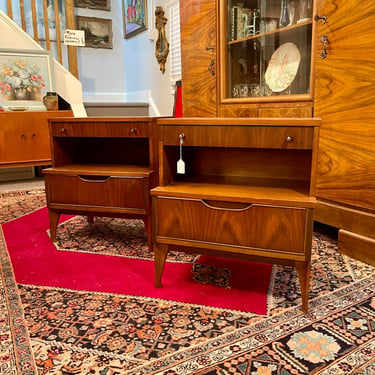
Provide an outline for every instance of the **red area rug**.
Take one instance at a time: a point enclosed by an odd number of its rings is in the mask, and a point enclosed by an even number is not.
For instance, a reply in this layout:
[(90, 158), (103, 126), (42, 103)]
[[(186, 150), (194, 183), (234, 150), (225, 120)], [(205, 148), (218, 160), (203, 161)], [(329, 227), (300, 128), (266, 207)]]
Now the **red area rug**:
[[(32, 213), (3, 224), (3, 230), (14, 271), (17, 283), (32, 285), (38, 285), (70, 289), (113, 293), (154, 298), (254, 313), (263, 315), (267, 313), (267, 297), (272, 269), (271, 265), (212, 257), (200, 257), (195, 263), (185, 263), (167, 262), (163, 274), (163, 288), (159, 289), (154, 288), (154, 264), (152, 259), (142, 259), (87, 253), (57, 250), (51, 242), (48, 233), (49, 226), (47, 209), (43, 208)], [(62, 216), (60, 223), (67, 219), (71, 216)]]

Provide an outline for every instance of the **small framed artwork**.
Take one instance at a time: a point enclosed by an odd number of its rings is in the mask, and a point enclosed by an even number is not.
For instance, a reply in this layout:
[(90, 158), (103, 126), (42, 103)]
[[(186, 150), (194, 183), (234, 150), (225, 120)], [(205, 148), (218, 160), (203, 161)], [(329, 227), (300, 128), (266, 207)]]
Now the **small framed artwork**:
[(54, 82), (53, 59), (50, 51), (42, 50), (18, 50), (0, 49), (0, 105), (9, 110), (44, 110), (46, 109), (43, 103), (43, 97), (48, 92), (55, 91)]
[(108, 11), (111, 9), (110, 6), (110, 0), (74, 0), (74, 5), (75, 7), (88, 8), (99, 10), (104, 10)]
[(93, 17), (76, 16), (76, 29), (85, 31), (85, 47), (100, 48), (112, 49), (112, 21), (113, 20)]
[(124, 38), (129, 38), (147, 29), (147, 0), (121, 0), (122, 2), (123, 15), (124, 33)]

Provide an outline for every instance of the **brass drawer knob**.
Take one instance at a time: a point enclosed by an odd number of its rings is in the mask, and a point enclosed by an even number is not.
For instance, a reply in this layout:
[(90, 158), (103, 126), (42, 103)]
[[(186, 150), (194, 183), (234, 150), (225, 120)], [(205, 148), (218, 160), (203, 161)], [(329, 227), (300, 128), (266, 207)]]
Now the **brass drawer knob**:
[(294, 139), (291, 135), (287, 135), (286, 137), (286, 141), (288, 142), (292, 142)]

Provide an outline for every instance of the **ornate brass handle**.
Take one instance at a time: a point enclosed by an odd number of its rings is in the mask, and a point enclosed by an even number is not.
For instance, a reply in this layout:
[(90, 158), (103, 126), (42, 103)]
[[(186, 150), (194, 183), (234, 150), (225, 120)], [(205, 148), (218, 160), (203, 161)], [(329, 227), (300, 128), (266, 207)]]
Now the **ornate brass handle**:
[[(215, 71), (214, 69), (215, 63), (214, 59), (211, 59), (211, 60), (208, 66), (208, 70), (212, 77), (213, 76), (215, 75)], [(215, 47), (211, 46), (206, 46), (206, 51), (210, 51), (214, 52), (215, 51)]]
[(211, 75), (214, 76), (215, 74), (214, 66), (215, 64), (214, 60), (212, 59), (208, 66), (208, 70)]
[(323, 45), (323, 48), (320, 54), (321, 58), (324, 59), (327, 57), (327, 47), (328, 39), (327, 35), (322, 35), (320, 40)]
[(319, 22), (321, 20), (324, 25), (327, 21), (327, 17), (328, 16), (324, 15), (320, 17), (317, 13), (314, 18), (315, 22)]

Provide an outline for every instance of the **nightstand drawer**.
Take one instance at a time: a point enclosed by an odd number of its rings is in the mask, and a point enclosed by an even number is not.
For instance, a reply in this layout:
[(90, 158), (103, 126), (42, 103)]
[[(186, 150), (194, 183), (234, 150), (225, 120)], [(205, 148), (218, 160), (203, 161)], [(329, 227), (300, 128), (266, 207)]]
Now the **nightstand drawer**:
[(193, 247), (198, 243), (227, 245), (234, 247), (246, 247), (278, 252), (284, 252), (296, 254), (303, 254), (305, 241), (304, 237), (306, 220), (307, 210), (302, 208), (252, 204), (241, 204), (230, 202), (207, 201), (203, 200), (162, 197), (158, 196), (154, 202), (157, 209), (157, 222), (155, 235), (157, 240), (162, 238), (168, 242), (168, 238), (191, 241)]
[(138, 123), (134, 123), (120, 122), (112, 123), (109, 127), (107, 123), (99, 122), (72, 123), (64, 122), (54, 122), (51, 124), (52, 128), (51, 132), (53, 137), (148, 137), (148, 124), (140, 122)]
[(148, 199), (149, 189), (148, 178), (136, 177), (87, 176), (79, 175), (60, 175), (54, 174), (52, 175), (45, 175), (47, 197), (49, 204), (64, 204), (97, 207), (104, 207), (130, 209), (143, 209), (148, 208)]
[(271, 148), (288, 149), (312, 149), (314, 134), (314, 127), (284, 126), (220, 126), (220, 125), (206, 126), (172, 125), (170, 126), (163, 125), (163, 139), (164, 145), (174, 145), (176, 146), (180, 144), (179, 135), (183, 135), (183, 146), (223, 147)]

